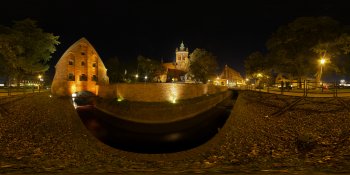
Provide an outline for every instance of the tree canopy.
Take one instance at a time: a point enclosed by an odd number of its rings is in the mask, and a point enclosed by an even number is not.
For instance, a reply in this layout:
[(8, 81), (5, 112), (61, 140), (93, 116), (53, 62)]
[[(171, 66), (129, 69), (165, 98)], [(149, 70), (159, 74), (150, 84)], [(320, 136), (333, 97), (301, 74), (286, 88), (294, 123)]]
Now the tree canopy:
[(270, 66), (267, 61), (265, 56), (260, 52), (253, 52), (246, 58), (244, 64), (247, 76), (255, 78), (257, 75), (257, 74), (266, 72), (270, 67)]
[(51, 54), (55, 52), (56, 48), (55, 46), (59, 44), (58, 37), (50, 33), (45, 33), (41, 28), (37, 27), (36, 22), (30, 19), (26, 19), (21, 21), (17, 21), (10, 27), (0, 26), (0, 57), (1, 67), (7, 70), (1, 72), (9, 77), (16, 78), (19, 82), (23, 76), (27, 74), (42, 73), (48, 70), (49, 66), (48, 63), (51, 58)]
[(212, 53), (207, 51), (204, 49), (196, 48), (190, 55), (190, 66), (189, 68), (191, 73), (196, 81), (200, 81), (204, 83), (206, 83), (209, 77), (215, 75), (216, 71), (217, 71), (218, 65), (216, 58)]
[(125, 69), (122, 65), (118, 58), (119, 57), (111, 57), (105, 61), (105, 63), (107, 70), (107, 74), (109, 78), (110, 83), (112, 83), (123, 82), (125, 79)]
[(263, 67), (264, 71), (268, 70), (272, 70), (279, 73), (287, 74), (291, 77), (300, 79), (304, 77), (317, 77), (319, 72), (320, 65), (318, 61), (322, 58), (327, 58), (327, 68), (332, 71), (339, 72), (346, 69), (341, 69), (342, 65), (338, 58), (343, 57), (350, 52), (350, 37), (347, 33), (347, 29), (337, 21), (329, 17), (300, 17), (288, 24), (279, 27), (277, 31), (273, 33), (266, 43), (267, 51), (263, 59), (262, 54), (254, 53), (247, 57), (245, 61), (247, 74), (252, 74), (258, 71), (262, 71), (260, 65), (262, 61), (268, 65)]
[(140, 54), (137, 58), (138, 64), (138, 74), (142, 75), (142, 77), (147, 76), (150, 81), (160, 81), (160, 75), (164, 74), (165, 70), (161, 62), (154, 59), (149, 58), (141, 55)]

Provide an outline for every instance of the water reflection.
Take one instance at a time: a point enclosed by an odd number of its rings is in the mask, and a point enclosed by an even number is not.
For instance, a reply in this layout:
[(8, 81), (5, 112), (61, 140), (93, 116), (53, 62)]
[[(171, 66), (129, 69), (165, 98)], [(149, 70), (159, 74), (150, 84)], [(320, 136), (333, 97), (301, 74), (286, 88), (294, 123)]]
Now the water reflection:
[(226, 106), (219, 105), (209, 110), (190, 119), (180, 121), (171, 123), (159, 124), (152, 124), (138, 123), (125, 120), (109, 115), (91, 106), (81, 106), (82, 102), (87, 102), (86, 99), (80, 100), (75, 99), (78, 104), (76, 109), (80, 117), (88, 130), (101, 141), (110, 146), (127, 151), (145, 153), (165, 153), (182, 151), (196, 147), (208, 141), (218, 132), (218, 128), (221, 128), (230, 114), (232, 106)]

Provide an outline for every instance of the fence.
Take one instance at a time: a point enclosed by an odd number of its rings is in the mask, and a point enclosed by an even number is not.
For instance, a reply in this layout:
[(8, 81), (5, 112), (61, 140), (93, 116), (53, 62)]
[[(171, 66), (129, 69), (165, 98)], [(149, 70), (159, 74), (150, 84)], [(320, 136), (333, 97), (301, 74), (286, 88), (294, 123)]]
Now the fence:
[(12, 87), (1, 87), (0, 90), (0, 97), (2, 96), (6, 96), (19, 95), (31, 93), (36, 93), (41, 92), (48, 91), (48, 89), (44, 89), (42, 88), (38, 89), (37, 87), (35, 88), (30, 87), (28, 88), (20, 87), (22, 88)]
[(255, 85), (245, 85), (240, 87), (241, 90), (250, 90), (271, 93), (286, 95), (297, 96), (321, 97), (350, 97), (350, 86), (346, 86), (341, 84), (338, 83), (340, 82), (322, 82), (308, 81), (306, 80), (302, 82), (284, 82), (273, 84), (268, 85), (266, 84), (261, 84), (257, 86)]

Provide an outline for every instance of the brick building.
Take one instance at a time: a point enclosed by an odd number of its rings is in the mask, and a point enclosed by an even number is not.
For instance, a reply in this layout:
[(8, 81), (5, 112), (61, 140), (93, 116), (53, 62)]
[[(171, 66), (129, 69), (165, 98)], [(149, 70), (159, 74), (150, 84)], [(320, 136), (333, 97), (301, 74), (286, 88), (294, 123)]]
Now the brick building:
[(100, 57), (96, 51), (90, 43), (86, 38), (82, 38), (76, 42), (68, 48), (59, 60), (55, 67), (56, 71), (52, 84), (51, 91), (53, 94), (60, 95), (70, 95), (73, 93), (81, 91), (89, 91), (95, 94), (99, 93), (98, 92), (98, 85), (104, 85), (109, 83), (109, 79), (107, 75), (107, 70), (104, 65)]
[(219, 76), (215, 79), (211, 81), (213, 81), (215, 85), (220, 85), (232, 87), (236, 87), (242, 85), (244, 82), (244, 80), (238, 71), (235, 70), (227, 65), (226, 64), (223, 70)]

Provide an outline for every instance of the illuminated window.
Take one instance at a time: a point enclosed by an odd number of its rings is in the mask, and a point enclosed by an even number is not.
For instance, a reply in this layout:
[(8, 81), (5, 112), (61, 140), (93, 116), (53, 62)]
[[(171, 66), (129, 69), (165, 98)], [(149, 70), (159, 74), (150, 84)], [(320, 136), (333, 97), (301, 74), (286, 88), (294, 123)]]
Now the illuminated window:
[(74, 65), (74, 61), (73, 60), (69, 60), (69, 65)]
[(87, 76), (84, 74), (82, 74), (79, 79), (81, 81), (87, 81)]
[(81, 63), (81, 66), (85, 66), (85, 62), (83, 60)]
[(75, 77), (73, 73), (69, 73), (68, 77), (68, 81), (75, 81)]
[(96, 81), (97, 82), (98, 81), (98, 77), (95, 75), (92, 76), (92, 81)]

